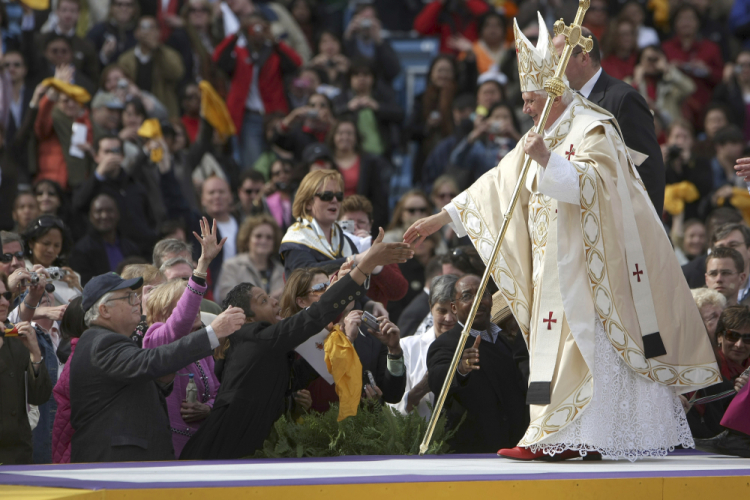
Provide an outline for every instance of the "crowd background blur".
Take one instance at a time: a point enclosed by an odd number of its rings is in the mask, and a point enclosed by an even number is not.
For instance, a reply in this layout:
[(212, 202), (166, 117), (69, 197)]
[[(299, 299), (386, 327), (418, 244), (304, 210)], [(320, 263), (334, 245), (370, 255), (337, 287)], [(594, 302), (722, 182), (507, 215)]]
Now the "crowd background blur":
[[(549, 28), (556, 19), (572, 20), (578, 0), (52, 0), (44, 11), (38, 2), (0, 0), (0, 227), (2, 239), (0, 318), (27, 334), (0, 340), (0, 382), (4, 387), (0, 409), (0, 463), (71, 461), (73, 394), (69, 360), (87, 325), (82, 325), (87, 283), (111, 272), (141, 283), (118, 305), (142, 309), (139, 323), (127, 334), (143, 350), (176, 345), (216, 319), (228, 305), (243, 308), (248, 323), (266, 317), (275, 326), (243, 333), (242, 349), (261, 353), (256, 335), (284, 335), (283, 322), (311, 310), (337, 279), (374, 262), (370, 251), (381, 227), (391, 252), (413, 222), (438, 211), (509, 153), (532, 126), (523, 109), (513, 38), (513, 21), (533, 44), (539, 32), (537, 10)], [(712, 340), (727, 386), (743, 386), (750, 357), (750, 192), (733, 168), (750, 146), (750, 0), (592, 0), (583, 24), (597, 39), (597, 57), (573, 55), (581, 61), (600, 61), (603, 74), (628, 84), (650, 110), (665, 169), (664, 209), (657, 207)], [(483, 272), (484, 264), (474, 248), (447, 227), (403, 258), (372, 266), (364, 293), (345, 297), (339, 314), (324, 329), (362, 363), (356, 377), (363, 400), (387, 402), (399, 411), (429, 416), (432, 401), (425, 359), (431, 343), (455, 327), (454, 288), (457, 278)], [(204, 422), (229, 413), (230, 396), (221, 393), (222, 371), (230, 370), (233, 384), (249, 383), (238, 365), (225, 366), (232, 357), (232, 341), (223, 341), (213, 357), (197, 357), (171, 381), (145, 373), (165, 402), (176, 457)], [(325, 411), (343, 396), (313, 362), (289, 348), (305, 339), (298, 335), (268, 349), (289, 368), (290, 384), (267, 393), (275, 412)], [(687, 394), (684, 403), (695, 437), (709, 438), (718, 433), (726, 401), (693, 406)], [(493, 320), (501, 325), (500, 341), (516, 352), (517, 326), (493, 307)], [(206, 257), (202, 238), (209, 227), (219, 245)], [(27, 376), (24, 388), (6, 376), (5, 365)], [(189, 373), (197, 385), (198, 399), (185, 402)], [(121, 445), (141, 447), (143, 437), (130, 436)], [(368, 313), (377, 318), (378, 328), (363, 326)], [(198, 459), (206, 443), (187, 446)], [(249, 436), (238, 441), (259, 444), (264, 436)], [(612, 112), (626, 124), (627, 109)], [(270, 307), (267, 317), (252, 308)], [(523, 374), (523, 355), (514, 369)], [(207, 456), (227, 456), (213, 448)]]

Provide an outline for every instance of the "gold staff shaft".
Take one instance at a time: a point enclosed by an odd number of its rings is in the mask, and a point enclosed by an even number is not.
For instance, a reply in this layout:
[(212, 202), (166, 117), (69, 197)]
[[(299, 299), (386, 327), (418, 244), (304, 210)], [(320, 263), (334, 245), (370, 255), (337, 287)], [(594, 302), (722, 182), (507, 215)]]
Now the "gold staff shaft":
[[(480, 286), (465, 324), (441, 391), (436, 401), (426, 433), (420, 446), (420, 455), (424, 455), (427, 451), (439, 417), (447, 396), (448, 391), (452, 383), (481, 300), (489, 280), (491, 272), (503, 241), (531, 164), (531, 158), (527, 155), (520, 175), (515, 186), (510, 203), (503, 217), (503, 221), (481, 280)], [(545, 90), (548, 94), (540, 121), (535, 129), (536, 133), (542, 135), (555, 98), (560, 96), (564, 93), (566, 86), (562, 79), (574, 46), (579, 45), (587, 52), (591, 50), (593, 43), (590, 38), (586, 39), (581, 38), (580, 25), (591, 0), (579, 0), (579, 7), (574, 21), (568, 29), (562, 20), (555, 22), (554, 29), (555, 34), (565, 33), (566, 39), (566, 44), (554, 76), (545, 82)]]

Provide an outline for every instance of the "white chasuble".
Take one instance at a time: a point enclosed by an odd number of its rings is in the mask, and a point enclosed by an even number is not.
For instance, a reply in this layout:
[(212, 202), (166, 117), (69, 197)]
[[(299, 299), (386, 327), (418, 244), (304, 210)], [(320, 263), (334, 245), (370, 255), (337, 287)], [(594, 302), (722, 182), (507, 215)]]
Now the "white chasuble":
[[(722, 381), (703, 323), (665, 233), (609, 113), (577, 95), (558, 120), (545, 134), (545, 141), (553, 155), (546, 169), (533, 162), (497, 259), (491, 271), (499, 290), (518, 322), (529, 350), (531, 371), (529, 394), (531, 424), (519, 445), (554, 453), (569, 449), (601, 452), (607, 456), (633, 458), (664, 454), (671, 446), (693, 444), (677, 395)], [(523, 138), (512, 152), (446, 207), (460, 236), (467, 233), (486, 264), (524, 162)], [(642, 437), (636, 440), (625, 435), (632, 431)]]

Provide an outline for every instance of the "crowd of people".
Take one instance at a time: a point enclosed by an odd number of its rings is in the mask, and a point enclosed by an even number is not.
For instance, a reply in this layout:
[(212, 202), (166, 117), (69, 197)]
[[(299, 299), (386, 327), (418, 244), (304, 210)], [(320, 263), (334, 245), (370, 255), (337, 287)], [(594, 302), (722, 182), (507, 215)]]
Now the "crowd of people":
[[(415, 247), (402, 242), (413, 223), (438, 212), (513, 150), (533, 124), (533, 106), (522, 96), (513, 32), (514, 26), (535, 44), (542, 22), (573, 18), (578, 0), (354, 0), (347, 2), (304, 0), (52, 0), (49, 10), (34, 10), (22, 0), (1, 0), (2, 66), (0, 82), (0, 315), (6, 336), (0, 339), (0, 464), (241, 458), (258, 451), (280, 415), (329, 410), (331, 405), (386, 404), (394, 410), (429, 418), (486, 265), (470, 240), (447, 225)], [(583, 25), (596, 42), (590, 54), (574, 49), (566, 75), (571, 88), (614, 115), (681, 265), (710, 338), (725, 383), (681, 396), (692, 434), (709, 446), (750, 454), (750, 438), (720, 425), (730, 398), (693, 406), (694, 399), (745, 387), (750, 357), (750, 168), (742, 162), (750, 144), (750, 0), (681, 0), (669, 2), (591, 0)], [(446, 409), (449, 427), (463, 423), (450, 443), (455, 452), (492, 452), (517, 445), (528, 425), (528, 352), (514, 317), (493, 302), (492, 282), (481, 302)], [(390, 40), (406, 35), (438, 38), (440, 50), (427, 69), (425, 88), (406, 110), (393, 82), (404, 69)], [(397, 199), (391, 182), (405, 163), (412, 167), (407, 189)], [(301, 347), (313, 339), (315, 357)], [(198, 399), (187, 400), (194, 382)]]

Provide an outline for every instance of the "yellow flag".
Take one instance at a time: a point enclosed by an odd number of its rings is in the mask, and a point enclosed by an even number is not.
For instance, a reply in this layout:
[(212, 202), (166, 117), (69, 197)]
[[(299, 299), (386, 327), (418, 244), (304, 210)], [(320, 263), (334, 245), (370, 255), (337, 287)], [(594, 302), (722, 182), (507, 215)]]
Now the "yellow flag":
[(50, 0), (21, 0), (21, 2), (30, 8), (34, 10), (38, 10), (43, 11), (49, 9), (50, 5)]
[(201, 114), (208, 122), (224, 139), (236, 134), (236, 129), (225, 102), (208, 81), (203, 80), (198, 84), (201, 91)]
[(664, 209), (673, 216), (679, 215), (684, 212), (685, 203), (690, 203), (696, 201), (700, 195), (695, 185), (688, 181), (683, 181), (678, 183), (667, 185), (665, 191)]
[[(139, 136), (150, 139), (159, 139), (163, 137), (162, 130), (158, 119), (152, 118), (144, 121), (137, 132)], [(161, 147), (153, 148), (150, 155), (150, 160), (154, 163), (160, 162), (163, 158), (163, 151)]]
[(341, 421), (350, 416), (356, 416), (362, 393), (362, 366), (355, 348), (337, 324), (326, 339), (324, 344), (325, 360), (328, 371), (332, 374), (335, 384), (335, 390), (339, 398), (339, 413), (337, 421)]
[[(732, 187), (732, 195), (729, 200), (732, 206), (733, 206), (740, 211), (746, 224), (750, 224), (750, 194), (746, 188), (736, 187)], [(723, 204), (722, 199), (719, 204)]]
[(42, 85), (51, 87), (68, 96), (80, 104), (85, 104), (90, 101), (91, 97), (89, 93), (82, 87), (72, 84), (63, 81), (55, 78), (48, 78), (43, 80)]

